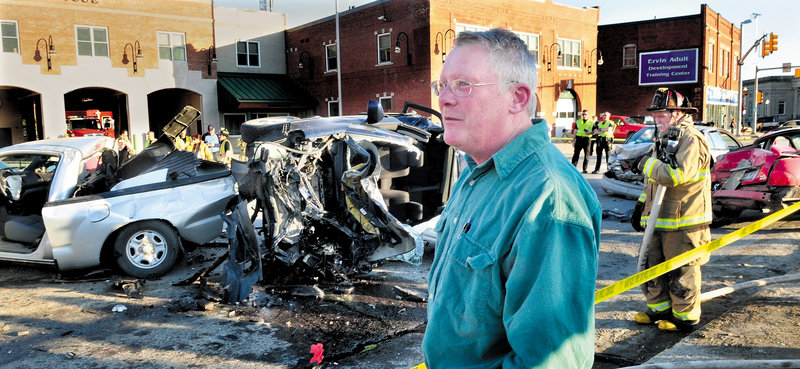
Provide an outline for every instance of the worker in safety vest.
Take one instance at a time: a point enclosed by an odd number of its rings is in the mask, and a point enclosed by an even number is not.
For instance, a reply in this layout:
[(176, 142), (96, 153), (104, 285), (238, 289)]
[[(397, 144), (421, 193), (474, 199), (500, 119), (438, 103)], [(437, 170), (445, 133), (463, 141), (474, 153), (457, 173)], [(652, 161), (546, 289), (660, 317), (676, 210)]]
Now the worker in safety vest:
[(225, 128), (222, 128), (218, 134), (220, 142), (219, 147), (218, 158), (219, 156), (219, 162), (229, 166), (234, 155), (233, 146), (228, 139), (229, 135), (229, 131)]
[(609, 152), (613, 138), (613, 133), (616, 126), (614, 122), (610, 118), (610, 112), (605, 112), (600, 115), (600, 119), (595, 124), (593, 132), (596, 137), (596, 163), (594, 171), (591, 173), (595, 174), (599, 173), (600, 166), (602, 161), (603, 153), (605, 151), (606, 162), (608, 167)]
[[(634, 167), (644, 175), (646, 183), (644, 192), (638, 200), (637, 209), (641, 211), (641, 225), (645, 225), (650, 217), (656, 216), (655, 229), (647, 249), (646, 267), (649, 268), (707, 243), (711, 238), (709, 226), (712, 220), (710, 168), (711, 155), (709, 146), (703, 135), (695, 128), (690, 114), (697, 111), (681, 94), (672, 89), (660, 88), (655, 94), (652, 105), (646, 110), (653, 111), (658, 134), (652, 155), (645, 155), (637, 161)], [(641, 286), (648, 305), (646, 311), (635, 314), (635, 322), (642, 324), (653, 324), (657, 322), (659, 330), (672, 331), (691, 331), (693, 326), (699, 322), (701, 314), (700, 294), (701, 282), (701, 265), (708, 261), (708, 254), (673, 271), (657, 277)], [(659, 185), (667, 187), (658, 214), (649, 214), (653, 205), (652, 200)]]
[(594, 123), (588, 116), (588, 111), (584, 109), (581, 113), (581, 118), (576, 120), (573, 130), (573, 137), (572, 146), (574, 147), (574, 151), (572, 159), (572, 164), (576, 167), (580, 156), (580, 152), (583, 151), (584, 159), (582, 169), (583, 173), (587, 173), (587, 169), (589, 157), (588, 151)]

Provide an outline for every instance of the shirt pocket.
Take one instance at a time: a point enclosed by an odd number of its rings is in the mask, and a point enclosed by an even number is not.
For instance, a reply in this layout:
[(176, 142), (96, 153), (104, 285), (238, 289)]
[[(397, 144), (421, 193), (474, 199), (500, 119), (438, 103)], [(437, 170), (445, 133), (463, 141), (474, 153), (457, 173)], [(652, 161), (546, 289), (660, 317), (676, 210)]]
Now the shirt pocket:
[(451, 257), (453, 263), (449, 277), (451, 281), (447, 285), (454, 290), (448, 291), (448, 295), (458, 297), (453, 300), (458, 302), (453, 306), (457, 318), (467, 323), (456, 327), (457, 330), (464, 330), (460, 333), (470, 336), (484, 329), (474, 331), (476, 327), (483, 326), (489, 321), (498, 321), (491, 318), (495, 311), (502, 311), (500, 306), (502, 299), (500, 298), (501, 292), (495, 282), (496, 258), (482, 245), (466, 233), (460, 232)]

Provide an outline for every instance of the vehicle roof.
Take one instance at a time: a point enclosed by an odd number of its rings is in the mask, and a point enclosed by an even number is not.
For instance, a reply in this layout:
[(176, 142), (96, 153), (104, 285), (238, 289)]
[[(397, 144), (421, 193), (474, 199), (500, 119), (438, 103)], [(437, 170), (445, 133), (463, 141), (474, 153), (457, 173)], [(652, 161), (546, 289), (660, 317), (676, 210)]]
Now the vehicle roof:
[(84, 158), (88, 157), (104, 148), (113, 148), (114, 139), (106, 136), (85, 136), (83, 137), (68, 137), (25, 142), (17, 144), (0, 149), (0, 152), (15, 150), (35, 150), (63, 152), (69, 149), (78, 150)]

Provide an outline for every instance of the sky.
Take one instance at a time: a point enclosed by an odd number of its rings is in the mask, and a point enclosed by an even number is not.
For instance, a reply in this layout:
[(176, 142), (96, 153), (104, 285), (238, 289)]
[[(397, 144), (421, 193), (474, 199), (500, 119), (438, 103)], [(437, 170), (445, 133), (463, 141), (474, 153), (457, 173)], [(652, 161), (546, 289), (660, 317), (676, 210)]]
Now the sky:
[[(754, 78), (756, 65), (759, 69), (780, 67), (785, 63), (800, 67), (800, 33), (792, 31), (796, 28), (797, 16), (800, 12), (800, 0), (765, 0), (761, 1), (745, 0), (672, 0), (652, 2), (648, 1), (614, 0), (552, 0), (556, 3), (578, 7), (600, 6), (599, 25), (620, 23), (662, 18), (699, 14), (703, 3), (707, 4), (710, 8), (738, 26), (744, 21), (752, 18), (753, 13), (762, 14), (743, 26), (743, 53), (763, 34), (772, 32), (778, 35), (778, 50), (765, 58), (761, 57), (760, 49), (754, 49), (748, 56), (742, 69), (742, 74), (745, 80)], [(336, 0), (272, 0), (273, 11), (287, 15), (288, 26), (293, 27), (335, 14)], [(213, 0), (215, 5), (247, 9), (258, 9), (259, 0)], [(338, 0), (339, 11), (343, 11), (352, 6), (359, 6), (372, 1), (366, 0)], [(779, 70), (759, 71), (759, 77), (774, 75), (793, 75), (793, 71), (785, 74)]]

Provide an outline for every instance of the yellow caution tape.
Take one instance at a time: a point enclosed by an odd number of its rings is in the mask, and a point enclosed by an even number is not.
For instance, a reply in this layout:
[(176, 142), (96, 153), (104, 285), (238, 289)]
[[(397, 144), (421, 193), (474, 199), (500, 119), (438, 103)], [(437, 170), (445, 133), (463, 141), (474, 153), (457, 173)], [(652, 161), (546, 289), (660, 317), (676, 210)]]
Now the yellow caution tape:
[(800, 201), (790, 206), (774, 213), (745, 227), (725, 235), (702, 246), (677, 256), (673, 258), (614, 283), (595, 292), (595, 304), (599, 303), (630, 289), (687, 264), (692, 261), (709, 253), (734, 242), (752, 233), (762, 229), (800, 209)]
[[(712, 241), (701, 247), (692, 250), (612, 284), (595, 292), (595, 304), (599, 303), (619, 294), (678, 268), (702, 256), (732, 243), (748, 235), (764, 228), (782, 219), (800, 209), (800, 201), (790, 206), (772, 214), (736, 231), (732, 232)], [(426, 365), (422, 363), (410, 369), (427, 369)]]

